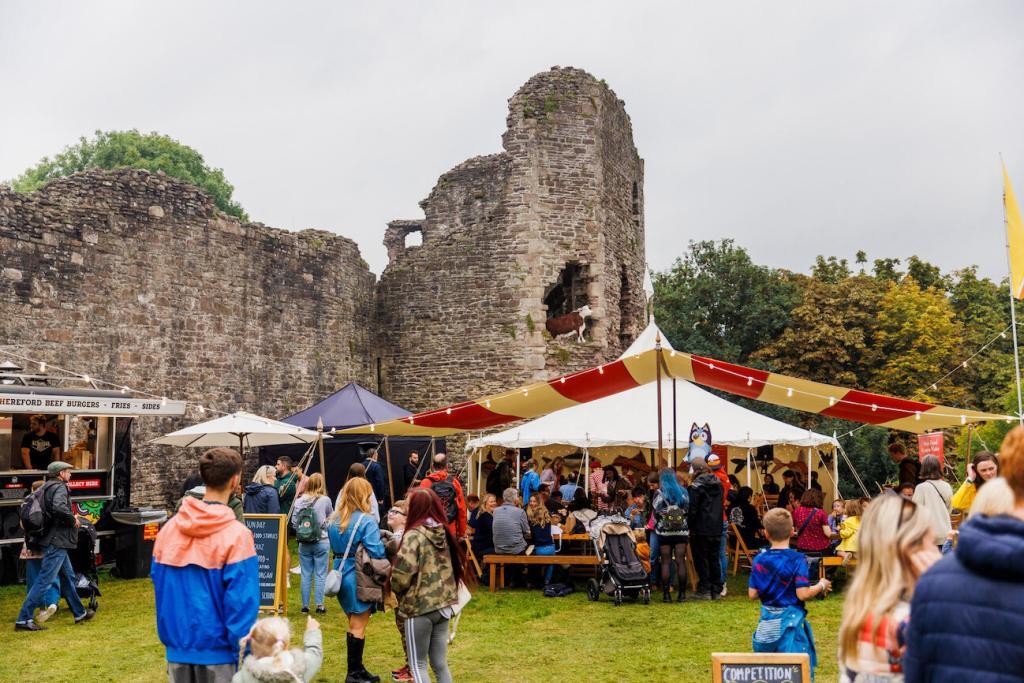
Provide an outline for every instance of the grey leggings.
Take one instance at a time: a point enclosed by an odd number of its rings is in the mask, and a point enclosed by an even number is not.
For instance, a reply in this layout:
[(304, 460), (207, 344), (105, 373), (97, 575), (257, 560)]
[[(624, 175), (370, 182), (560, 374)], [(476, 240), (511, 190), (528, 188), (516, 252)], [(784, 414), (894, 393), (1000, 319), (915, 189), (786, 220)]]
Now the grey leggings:
[(448, 668), (447, 657), (448, 631), (449, 619), (438, 610), (410, 618), (405, 621), (408, 661), (415, 683), (431, 683), (427, 665), (428, 654), (430, 665), (438, 683), (451, 683), (452, 679)]

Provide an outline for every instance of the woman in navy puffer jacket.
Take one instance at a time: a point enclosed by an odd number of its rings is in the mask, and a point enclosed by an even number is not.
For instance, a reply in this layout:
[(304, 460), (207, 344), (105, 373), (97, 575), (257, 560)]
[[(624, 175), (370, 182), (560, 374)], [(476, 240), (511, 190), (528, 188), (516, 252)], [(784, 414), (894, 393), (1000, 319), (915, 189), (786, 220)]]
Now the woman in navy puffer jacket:
[(914, 591), (904, 664), (905, 682), (937, 683), (969, 681), (987, 683), (1024, 682), (1024, 427), (1016, 427), (1007, 436), (1000, 449), (1000, 461), (1004, 465), (1003, 474), (1015, 495), (1017, 505), (1013, 514), (988, 517), (977, 514), (961, 527), (959, 543), (954, 553), (940, 560), (920, 578)]
[(272, 483), (274, 479), (274, 468), (270, 466), (262, 466), (257, 471), (252, 482), (245, 487), (244, 514), (281, 514), (280, 503), (277, 492)]

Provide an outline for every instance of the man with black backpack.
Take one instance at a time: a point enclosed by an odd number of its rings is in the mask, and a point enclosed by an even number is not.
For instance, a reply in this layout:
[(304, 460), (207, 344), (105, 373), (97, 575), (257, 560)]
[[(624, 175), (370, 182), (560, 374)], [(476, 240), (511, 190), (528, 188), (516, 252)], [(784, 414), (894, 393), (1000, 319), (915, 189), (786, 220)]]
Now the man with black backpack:
[(59, 578), (60, 592), (74, 615), (74, 623), (79, 624), (92, 619), (95, 613), (82, 605), (75, 587), (75, 575), (67, 550), (76, 548), (79, 522), (71, 511), (69, 490), (66, 482), (70, 481), (72, 465), (58, 461), (50, 463), (47, 470), (47, 480), (43, 487), (31, 495), (39, 497), (23, 508), (22, 523), (26, 531), (26, 543), (44, 551), (40, 572), (32, 588), (27, 595), (15, 623), (15, 630), (38, 631), (46, 629), (34, 620), (33, 615), (35, 608), (46, 608), (44, 597), (47, 590), (54, 580)]
[(426, 475), (420, 484), (421, 488), (432, 488), (441, 500), (444, 506), (447, 518), (445, 522), (458, 540), (466, 537), (467, 521), (467, 509), (465, 499), (461, 485), (457, 478), (449, 474), (446, 454), (440, 453), (433, 457), (432, 471)]

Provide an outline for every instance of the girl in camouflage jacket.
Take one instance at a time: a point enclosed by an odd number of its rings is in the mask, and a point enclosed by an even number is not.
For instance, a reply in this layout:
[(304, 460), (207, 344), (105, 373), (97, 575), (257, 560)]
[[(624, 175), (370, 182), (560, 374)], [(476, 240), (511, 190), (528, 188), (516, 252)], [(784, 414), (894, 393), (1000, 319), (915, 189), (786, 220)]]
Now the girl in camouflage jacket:
[(449, 683), (451, 679), (447, 663), (448, 622), (454, 613), (452, 607), (458, 602), (458, 583), (466, 578), (466, 554), (443, 522), (445, 515), (441, 501), (431, 489), (416, 489), (409, 493), (406, 527), (391, 575), (391, 589), (398, 598), (398, 613), (407, 619), (405, 624), (408, 659), (415, 681), (429, 681), (427, 658), (438, 683)]

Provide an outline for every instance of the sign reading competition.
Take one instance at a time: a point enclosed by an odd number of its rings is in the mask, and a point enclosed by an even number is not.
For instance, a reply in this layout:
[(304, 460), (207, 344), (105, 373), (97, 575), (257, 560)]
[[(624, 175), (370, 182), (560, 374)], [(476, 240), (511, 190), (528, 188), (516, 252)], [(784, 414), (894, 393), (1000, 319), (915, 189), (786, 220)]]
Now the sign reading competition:
[(260, 609), (276, 611), (285, 610), (287, 606), (287, 597), (286, 584), (288, 567), (284, 566), (286, 559), (287, 527), (287, 519), (286, 515), (245, 514), (245, 524), (253, 534), (258, 563), (260, 590)]
[(712, 679), (714, 683), (810, 683), (810, 662), (807, 654), (720, 653), (712, 653)]

